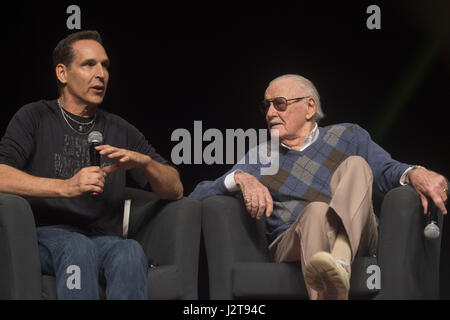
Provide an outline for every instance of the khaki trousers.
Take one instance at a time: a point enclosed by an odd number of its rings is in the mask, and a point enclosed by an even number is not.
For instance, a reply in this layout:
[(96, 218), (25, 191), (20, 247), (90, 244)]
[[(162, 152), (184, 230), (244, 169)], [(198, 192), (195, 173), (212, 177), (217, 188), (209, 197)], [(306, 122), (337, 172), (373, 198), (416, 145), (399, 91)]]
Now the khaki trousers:
[[(337, 234), (343, 227), (349, 239), (351, 250), (351, 263), (355, 257), (375, 253), (378, 240), (377, 226), (372, 204), (372, 188), (373, 178), (371, 169), (365, 160), (358, 156), (350, 156), (340, 164), (333, 175), (330, 183), (331, 199), (329, 204), (322, 202), (312, 202), (306, 206), (304, 210), (291, 227), (278, 237), (270, 244), (269, 249), (275, 262), (284, 262), (301, 261), (302, 273), (311, 256), (320, 251), (325, 251), (329, 252), (333, 249)], [(311, 299), (317, 299), (317, 292), (307, 286), (308, 293)]]

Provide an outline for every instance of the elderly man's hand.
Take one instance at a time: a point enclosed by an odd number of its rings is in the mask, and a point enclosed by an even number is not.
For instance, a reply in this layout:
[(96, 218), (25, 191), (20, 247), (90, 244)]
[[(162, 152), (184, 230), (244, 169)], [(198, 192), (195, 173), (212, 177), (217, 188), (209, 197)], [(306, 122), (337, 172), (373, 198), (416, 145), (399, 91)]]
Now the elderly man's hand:
[(265, 211), (267, 217), (271, 216), (273, 209), (273, 201), (269, 191), (258, 179), (251, 175), (245, 172), (237, 171), (234, 175), (235, 181), (237, 185), (239, 185), (243, 195), (247, 211), (250, 213), (252, 218), (260, 219)]
[(447, 214), (447, 210), (444, 202), (448, 201), (447, 200), (447, 194), (448, 186), (446, 180), (443, 176), (422, 167), (420, 167), (410, 171), (408, 174), (408, 178), (409, 182), (414, 188), (418, 192), (426, 215), (428, 207), (428, 202), (427, 197), (432, 199), (432, 200), (443, 214)]

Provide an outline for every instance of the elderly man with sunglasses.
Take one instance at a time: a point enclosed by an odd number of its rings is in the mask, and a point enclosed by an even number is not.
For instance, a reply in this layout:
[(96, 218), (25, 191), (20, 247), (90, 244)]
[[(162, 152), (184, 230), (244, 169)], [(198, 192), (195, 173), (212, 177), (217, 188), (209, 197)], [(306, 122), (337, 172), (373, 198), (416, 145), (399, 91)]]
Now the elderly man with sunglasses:
[(428, 205), (427, 197), (431, 198), (440, 210), (446, 215), (447, 183), (443, 176), (419, 166), (413, 166), (393, 160), (388, 153), (372, 141), (367, 131), (355, 124), (346, 123), (319, 128), (318, 123), (323, 116), (319, 95), (311, 81), (298, 75), (284, 75), (273, 80), (266, 90), (262, 108), (271, 136), (277, 135), (281, 145), (279, 149), (279, 171), (273, 175), (261, 175), (261, 164), (249, 163), (248, 156), (217, 180), (200, 182), (190, 196), (198, 199), (202, 199), (219, 194), (242, 193), (246, 208), (253, 218), (259, 219), (266, 213), (271, 243), (269, 248), (276, 262), (300, 261), (309, 296), (313, 299), (347, 299), (350, 285), (351, 264), (357, 254), (365, 255), (375, 253), (378, 239), (377, 227), (371, 199), (373, 181), (383, 193), (403, 184), (411, 184), (420, 195), (425, 213)]

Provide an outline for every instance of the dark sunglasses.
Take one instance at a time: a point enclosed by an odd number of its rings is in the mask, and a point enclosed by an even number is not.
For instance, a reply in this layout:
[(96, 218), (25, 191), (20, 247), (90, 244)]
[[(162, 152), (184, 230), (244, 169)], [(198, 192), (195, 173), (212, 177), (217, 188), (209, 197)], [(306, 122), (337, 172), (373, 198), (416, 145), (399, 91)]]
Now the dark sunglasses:
[(266, 115), (268, 110), (270, 107), (271, 103), (273, 103), (274, 107), (277, 111), (283, 111), (287, 110), (288, 102), (293, 101), (298, 101), (307, 98), (311, 97), (309, 96), (304, 96), (306, 97), (301, 97), (297, 98), (287, 99), (284, 97), (277, 97), (273, 99), (267, 100), (269, 99), (266, 99), (262, 101), (260, 106), (261, 112), (265, 115)]

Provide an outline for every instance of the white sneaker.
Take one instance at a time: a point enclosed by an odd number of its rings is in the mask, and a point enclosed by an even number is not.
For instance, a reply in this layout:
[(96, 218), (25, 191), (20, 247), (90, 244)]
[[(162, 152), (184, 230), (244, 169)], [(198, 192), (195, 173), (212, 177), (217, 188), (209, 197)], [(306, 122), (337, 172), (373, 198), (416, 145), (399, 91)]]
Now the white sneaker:
[(349, 273), (344, 267), (350, 268), (349, 264), (342, 260), (336, 261), (331, 254), (327, 252), (318, 252), (311, 257), (309, 262), (306, 266), (305, 271), (305, 281), (307, 285), (318, 292), (320, 300), (347, 300), (350, 286), (349, 277)]

